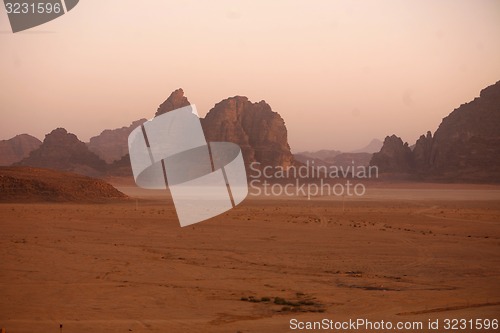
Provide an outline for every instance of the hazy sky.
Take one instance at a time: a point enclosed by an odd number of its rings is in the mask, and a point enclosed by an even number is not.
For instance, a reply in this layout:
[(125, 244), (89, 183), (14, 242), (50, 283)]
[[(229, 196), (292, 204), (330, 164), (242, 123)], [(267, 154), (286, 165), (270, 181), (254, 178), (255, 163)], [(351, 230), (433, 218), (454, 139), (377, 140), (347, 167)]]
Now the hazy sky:
[(365, 145), (371, 140), (395, 133), (411, 143), (428, 130), (435, 131), (441, 120), (455, 108), (479, 95), (481, 89), (500, 80), (500, 1), (305, 1), (184, 1), (80, 0), (79, 5), (67, 14), (46, 24), (21, 33), (12, 34), (4, 7), (0, 8), (0, 139), (7, 139), (19, 133), (29, 133), (41, 139), (55, 127), (64, 127), (84, 141), (108, 128), (122, 127), (139, 118), (151, 118), (160, 104), (177, 88), (182, 87), (190, 101), (197, 105), (200, 115), (204, 116), (215, 103), (230, 96), (243, 95), (256, 102), (264, 99), (285, 119), (292, 151), (327, 149), (355, 149)]

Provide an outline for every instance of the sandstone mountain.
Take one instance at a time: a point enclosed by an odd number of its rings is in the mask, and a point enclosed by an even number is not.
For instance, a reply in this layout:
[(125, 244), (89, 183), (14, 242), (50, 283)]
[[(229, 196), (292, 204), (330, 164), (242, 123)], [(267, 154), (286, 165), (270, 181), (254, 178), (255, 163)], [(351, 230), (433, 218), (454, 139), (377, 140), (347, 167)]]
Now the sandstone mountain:
[(106, 163), (95, 154), (89, 150), (85, 143), (81, 142), (74, 134), (68, 133), (64, 128), (59, 128), (46, 135), (44, 140), (38, 149), (31, 152), (29, 156), (17, 163), (17, 165), (34, 167), (47, 168), (64, 171), (68, 171), (90, 176), (102, 176), (106, 170)]
[(101, 180), (71, 173), (63, 172), (54, 170), (33, 168), (29, 167), (0, 167), (0, 202), (35, 202), (39, 201), (60, 202), (64, 201), (85, 202), (105, 201), (112, 199), (124, 199), (128, 197), (109, 184)]
[(184, 96), (184, 92), (182, 88), (179, 88), (171, 93), (171, 94), (158, 108), (155, 114), (155, 117), (170, 111), (172, 111), (179, 108), (187, 106), (191, 104), (188, 100), (187, 97)]
[(432, 175), (439, 178), (456, 178), (468, 180), (500, 181), (500, 81), (482, 90), (479, 97), (468, 103), (462, 105), (444, 119), (435, 133), (430, 144), (431, 148), (424, 157), (428, 158), (418, 162), (429, 169)]
[(97, 154), (100, 158), (109, 163), (119, 160), (128, 153), (128, 137), (132, 130), (144, 123), (147, 119), (142, 119), (135, 121), (129, 126), (111, 130), (107, 129), (103, 131), (100, 135), (90, 138), (88, 145), (89, 150)]
[(0, 166), (7, 166), (20, 161), (24, 158), (28, 156), (30, 152), (38, 148), (41, 144), (40, 140), (30, 135), (26, 134), (21, 134), (9, 139), (0, 141)]
[[(287, 131), (284, 121), (278, 113), (272, 111), (271, 107), (264, 101), (252, 103), (246, 97), (236, 96), (217, 103), (208, 113), (205, 118), (200, 119), (207, 141), (226, 141), (236, 143), (242, 148), (243, 157), (247, 167), (253, 162), (259, 162), (263, 166), (267, 165), (278, 166), (291, 166), (294, 162), (287, 139)], [(190, 104), (182, 89), (177, 89), (158, 107), (155, 117)], [(132, 175), (129, 154), (124, 154), (119, 160), (115, 160), (108, 168), (108, 175), (125, 176)]]
[(407, 143), (403, 143), (402, 139), (394, 135), (386, 137), (380, 152), (373, 154), (373, 155), (369, 164), (378, 166), (380, 172), (391, 173), (411, 173), (413, 170), (413, 159), (412, 152)]
[(236, 96), (223, 100), (215, 105), (202, 120), (202, 124), (207, 141), (226, 141), (236, 143), (241, 147), (247, 168), (253, 162), (258, 162), (263, 166), (269, 165), (286, 167), (291, 166), (294, 162), (287, 139), (287, 131), (284, 120), (277, 112), (273, 112), (270, 106), (264, 100), (254, 104), (246, 97), (240, 96)]
[(379, 153), (374, 154), (370, 164), (379, 166), (379, 172), (404, 172), (418, 176), (423, 179), (432, 180), (463, 181), (500, 182), (500, 81), (482, 90), (479, 97), (468, 103), (462, 105), (453, 111), (449, 116), (445, 117), (434, 135), (429, 132), (418, 139), (412, 152), (405, 144), (403, 148), (401, 139), (394, 136), (386, 138), (384, 145)]

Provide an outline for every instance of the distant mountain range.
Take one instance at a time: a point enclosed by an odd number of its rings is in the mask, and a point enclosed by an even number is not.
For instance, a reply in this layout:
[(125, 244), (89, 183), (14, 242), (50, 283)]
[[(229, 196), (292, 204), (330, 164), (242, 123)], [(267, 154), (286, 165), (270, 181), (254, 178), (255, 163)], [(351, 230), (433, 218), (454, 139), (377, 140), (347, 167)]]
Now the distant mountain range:
[(369, 144), (362, 148), (349, 152), (343, 152), (339, 150), (321, 150), (313, 152), (305, 151), (307, 152), (301, 152), (294, 154), (295, 160), (310, 166), (331, 166), (333, 165), (345, 168), (350, 165), (361, 166), (368, 166), (374, 152), (377, 152), (382, 148), (383, 142), (377, 139), (372, 139)]
[(381, 140), (377, 139), (372, 139), (368, 145), (362, 148), (352, 151), (350, 152), (353, 153), (368, 153), (372, 154), (378, 152), (379, 152), (383, 145), (383, 143)]
[[(217, 104), (200, 120), (208, 141), (225, 141), (237, 143), (242, 149), (243, 157), (247, 166), (254, 162), (259, 162), (261, 166), (272, 165), (291, 166), (294, 162), (287, 139), (287, 132), (284, 121), (278, 113), (272, 111), (271, 107), (264, 101), (253, 103), (243, 96), (236, 96), (224, 100)], [(23, 145), (22, 154), (17, 154), (14, 158), (6, 159), (4, 163), (22, 166), (29, 166), (67, 171), (98, 177), (113, 176), (131, 176), (130, 160), (128, 154), (128, 136), (132, 130), (147, 120), (142, 119), (134, 122), (128, 126), (111, 130), (105, 130), (99, 135), (91, 138), (89, 143), (85, 144), (74, 135), (61, 127), (47, 134), (42, 144), (39, 140), (37, 145)], [(177, 89), (157, 109), (155, 117), (165, 113), (190, 104), (182, 89)], [(14, 150), (19, 139), (6, 140), (5, 150)]]
[[(253, 103), (243, 96), (230, 97), (218, 103), (200, 120), (208, 141), (227, 141), (236, 143), (241, 147), (247, 167), (251, 162), (259, 162), (263, 166), (269, 165), (286, 167), (308, 162), (317, 165), (376, 165), (385, 177), (395, 177), (418, 180), (500, 182), (500, 81), (482, 90), (479, 97), (468, 103), (462, 105), (445, 118), (433, 136), (430, 132), (420, 137), (414, 145), (410, 146), (395, 135), (386, 137), (383, 143), (375, 138), (365, 147), (349, 152), (334, 150), (324, 150), (291, 154), (287, 138), (287, 130), (283, 118), (264, 101)], [(83, 143), (74, 135), (61, 128), (48, 133), (43, 142), (27, 134), (19, 135), (9, 140), (0, 141), (0, 165), (16, 165), (48, 168), (100, 177), (113, 176), (131, 176), (127, 141), (130, 132), (146, 120), (142, 119), (122, 128), (104, 131), (91, 139), (89, 143)], [(177, 89), (156, 110), (155, 116), (190, 104), (182, 89)]]

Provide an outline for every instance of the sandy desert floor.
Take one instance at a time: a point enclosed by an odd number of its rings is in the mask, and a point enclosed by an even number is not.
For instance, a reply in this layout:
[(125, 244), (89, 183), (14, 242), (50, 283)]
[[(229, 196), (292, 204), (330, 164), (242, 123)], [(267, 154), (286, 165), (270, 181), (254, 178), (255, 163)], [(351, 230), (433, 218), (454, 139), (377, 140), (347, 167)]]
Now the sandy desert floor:
[[(342, 200), (334, 197), (323, 197), (306, 200), (302, 198), (249, 198), (236, 208), (222, 215), (190, 227), (179, 228), (173, 205), (167, 197), (127, 188), (121, 189), (139, 198), (120, 203), (98, 204), (0, 204), (0, 326), (11, 332), (60, 332), (59, 324), (63, 324), (63, 332), (291, 332), (289, 320), (313, 321), (327, 318), (339, 321), (361, 318), (390, 321), (422, 321), (451, 318), (500, 318), (500, 188), (492, 186), (475, 187), (466, 185), (410, 186), (369, 188), (364, 198)], [(411, 332), (426, 332), (431, 330), (423, 329)]]

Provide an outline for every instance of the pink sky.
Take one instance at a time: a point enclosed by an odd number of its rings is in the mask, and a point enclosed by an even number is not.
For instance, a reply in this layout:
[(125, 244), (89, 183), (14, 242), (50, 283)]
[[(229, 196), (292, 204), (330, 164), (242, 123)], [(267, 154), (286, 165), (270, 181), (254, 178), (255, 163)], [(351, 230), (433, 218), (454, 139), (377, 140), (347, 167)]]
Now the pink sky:
[(428, 130), (435, 131), (441, 120), (455, 108), (479, 95), (481, 89), (500, 80), (500, 2), (496, 1), (236, 1), (177, 1), (81, 0), (78, 6), (60, 18), (25, 32), (12, 34), (4, 7), (0, 9), (0, 108), (1, 112), (0, 139), (7, 139), (19, 133), (29, 133), (41, 139), (55, 127), (64, 127), (84, 141), (106, 129), (126, 126), (136, 119), (153, 117), (158, 105), (176, 88), (182, 87), (190, 101), (196, 105), (202, 117), (219, 100), (236, 95), (244, 95), (255, 101), (265, 100), (285, 119), (292, 151), (327, 149), (351, 150), (364, 146), (371, 140), (395, 133), (411, 143)]

